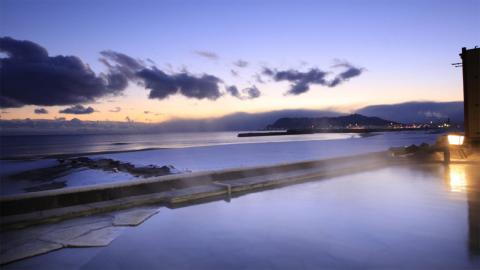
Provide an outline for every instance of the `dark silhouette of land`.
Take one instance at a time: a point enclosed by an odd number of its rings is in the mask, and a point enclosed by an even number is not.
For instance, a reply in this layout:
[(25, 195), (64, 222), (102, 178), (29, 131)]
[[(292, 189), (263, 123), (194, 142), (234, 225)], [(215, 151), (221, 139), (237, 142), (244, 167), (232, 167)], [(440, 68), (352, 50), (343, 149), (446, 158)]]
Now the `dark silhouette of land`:
[[(240, 133), (237, 137), (271, 136), (288, 135), (295, 135), (321, 133), (368, 133), (375, 132), (398, 131), (421, 130), (430, 130), (428, 129), (438, 130), (442, 127), (449, 127), (448, 123), (440, 125), (436, 124), (424, 124), (420, 125), (414, 124), (405, 124), (383, 119), (378, 117), (371, 117), (358, 114), (351, 115), (331, 117), (316, 117), (310, 118), (306, 117), (296, 118), (281, 118), (277, 120), (272, 124), (266, 126), (267, 132), (262, 132)], [(276, 130), (283, 130), (281, 131), (274, 131)]]

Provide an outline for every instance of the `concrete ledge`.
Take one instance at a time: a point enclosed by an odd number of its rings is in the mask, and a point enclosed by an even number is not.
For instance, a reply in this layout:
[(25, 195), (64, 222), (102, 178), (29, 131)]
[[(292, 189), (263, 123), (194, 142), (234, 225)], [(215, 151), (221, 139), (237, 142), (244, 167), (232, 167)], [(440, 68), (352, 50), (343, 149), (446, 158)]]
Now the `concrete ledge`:
[(37, 192), (0, 198), (1, 216), (1, 230), (23, 227), (44, 222), (50, 222), (62, 219), (89, 215), (148, 204), (167, 204), (173, 207), (232, 196), (238, 196), (245, 193), (303, 182), (314, 179), (331, 177), (384, 167), (389, 165), (403, 163), (397, 159), (392, 159), (386, 151), (354, 156), (267, 166), (187, 174), (172, 175), (136, 181), (66, 189)]
[(283, 173), (264, 176), (230, 180), (224, 182), (223, 190), (219, 190), (219, 185), (205, 187), (204, 189), (192, 188), (183, 190), (183, 193), (176, 193), (169, 201), (169, 206), (174, 208), (186, 206), (197, 203), (227, 198), (230, 192), (232, 197), (237, 197), (249, 193), (302, 183), (314, 180), (318, 180), (372, 170), (383, 168), (387, 166), (406, 164), (403, 162), (394, 162), (388, 158), (384, 159), (367, 159), (356, 163), (347, 163), (342, 166), (336, 166), (332, 168), (313, 170), (302, 170), (295, 173)]

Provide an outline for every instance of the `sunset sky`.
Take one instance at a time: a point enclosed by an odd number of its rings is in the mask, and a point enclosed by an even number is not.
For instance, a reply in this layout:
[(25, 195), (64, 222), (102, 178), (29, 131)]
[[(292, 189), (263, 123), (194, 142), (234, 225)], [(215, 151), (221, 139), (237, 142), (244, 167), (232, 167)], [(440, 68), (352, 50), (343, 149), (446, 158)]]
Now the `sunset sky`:
[[(451, 63), (460, 62), (459, 54), (462, 47), (472, 48), (480, 44), (480, 32), (478, 17), (480, 13), (480, 1), (421, 1), (215, 1), (11, 1), (1, 0), (0, 5), (0, 37), (10, 37), (12, 47), (26, 40), (49, 51), (45, 63), (57, 55), (78, 57), (87, 69), (93, 72), (94, 79), (114, 73), (128, 79), (128, 86), (113, 90), (95, 93), (79, 102), (73, 97), (70, 101), (62, 100), (64, 92), (57, 99), (48, 87), (41, 94), (43, 102), (33, 100), (27, 94), (16, 95), (15, 91), (37, 91), (34, 86), (27, 86), (28, 76), (22, 77), (20, 83), (12, 79), (2, 84), (2, 96), (17, 103), (2, 108), (1, 119), (75, 117), (84, 120), (109, 120), (124, 121), (128, 118), (136, 121), (158, 122), (173, 118), (198, 118), (219, 116), (235, 112), (256, 112), (285, 109), (331, 109), (347, 112), (366, 105), (398, 103), (409, 101), (462, 101), (461, 69), (452, 67)], [(16, 61), (11, 55), (14, 49), (2, 44), (1, 59), (9, 58), (15, 67), (30, 64)], [(136, 65), (127, 65), (117, 59), (118, 54), (135, 60)], [(84, 109), (93, 108), (93, 112), (86, 110), (84, 114), (70, 114), (77, 104)], [(7, 74), (16, 74), (12, 67)], [(106, 82), (102, 87), (111, 89)], [(3, 87), (16, 87), (14, 91)]]

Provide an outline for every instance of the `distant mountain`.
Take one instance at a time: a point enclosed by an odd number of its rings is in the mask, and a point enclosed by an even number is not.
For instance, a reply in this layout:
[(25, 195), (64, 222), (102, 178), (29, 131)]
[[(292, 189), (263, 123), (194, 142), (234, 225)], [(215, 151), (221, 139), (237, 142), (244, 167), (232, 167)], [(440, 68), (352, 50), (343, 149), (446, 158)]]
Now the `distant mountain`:
[(297, 129), (302, 130), (315, 129), (338, 128), (351, 128), (356, 126), (371, 127), (379, 128), (382, 127), (388, 127), (398, 123), (388, 120), (383, 119), (376, 117), (369, 117), (358, 114), (354, 114), (350, 115), (333, 117), (300, 118), (281, 118), (276, 121), (272, 124), (267, 126), (267, 129), (272, 130), (288, 130)]
[[(245, 113), (243, 112), (231, 114), (216, 118), (200, 119), (175, 119), (156, 125), (156, 131), (163, 131), (188, 132), (197, 131), (238, 131), (261, 130), (270, 124), (281, 118), (300, 118), (329, 117), (345, 115), (344, 113), (328, 110), (282, 110), (259, 113)], [(384, 105), (377, 105), (361, 108), (354, 112), (366, 116), (377, 117), (401, 123), (419, 123), (440, 122), (450, 118), (451, 122), (456, 123), (463, 123), (463, 102), (409, 102), (405, 103)]]
[(264, 129), (267, 125), (272, 123), (276, 120), (283, 117), (311, 117), (334, 116), (338, 116), (342, 113), (332, 111), (320, 110), (282, 110), (259, 113), (236, 113), (227, 115), (222, 117), (206, 119), (175, 119), (158, 125), (159, 129), (167, 131), (239, 131), (260, 130)]
[(446, 119), (450, 119), (452, 123), (460, 124), (464, 122), (463, 107), (463, 102), (459, 101), (455, 102), (410, 102), (397, 104), (383, 105), (375, 105), (362, 108), (355, 112), (367, 116), (375, 116), (403, 123), (427, 123), (431, 121), (436, 122), (443, 121)]

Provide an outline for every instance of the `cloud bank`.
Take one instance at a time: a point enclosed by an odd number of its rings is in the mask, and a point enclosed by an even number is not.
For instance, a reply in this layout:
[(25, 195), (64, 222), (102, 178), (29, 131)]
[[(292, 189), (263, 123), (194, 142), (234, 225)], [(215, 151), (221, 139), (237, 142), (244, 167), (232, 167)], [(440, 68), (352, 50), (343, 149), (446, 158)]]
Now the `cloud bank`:
[[(92, 102), (108, 95), (118, 95), (133, 81), (139, 84), (149, 91), (149, 98), (162, 100), (172, 95), (180, 94), (188, 98), (216, 100), (223, 95), (219, 85), (223, 83), (221, 79), (211, 74), (193, 75), (186, 70), (176, 73), (167, 73), (156, 67), (154, 63), (148, 60), (149, 66), (142, 61), (121, 53), (110, 50), (102, 51), (100, 61), (108, 68), (106, 73), (95, 74), (88, 65), (76, 56), (50, 56), (45, 48), (33, 42), (18, 40), (8, 37), (2, 37), (0, 41), (0, 51), (7, 56), (0, 59), (0, 66), (2, 90), (0, 94), (0, 108), (15, 108), (27, 105), (53, 106), (58, 105), (75, 105)], [(211, 52), (197, 51), (199, 55), (213, 59), (218, 59), (217, 55)]]
[(0, 51), (8, 56), (0, 59), (0, 82), (2, 86), (0, 97), (0, 107), (7, 108), (21, 107), (25, 105), (39, 105), (43, 106), (68, 105), (90, 102), (107, 95), (117, 95), (127, 86), (121, 74), (113, 73), (96, 75), (88, 66), (75, 56), (49, 56), (46, 49), (33, 42), (18, 40), (8, 37), (1, 37), (0, 42)]
[(341, 67), (345, 69), (344, 71), (336, 75), (331, 81), (326, 78), (330, 72), (324, 71), (317, 68), (312, 68), (309, 70), (304, 72), (292, 69), (288, 70), (278, 70), (265, 67), (261, 73), (271, 78), (276, 82), (283, 81), (287, 81), (291, 83), (291, 86), (286, 95), (298, 95), (309, 91), (311, 85), (320, 85), (328, 87), (335, 87), (346, 81), (363, 73), (364, 69), (356, 67), (346, 62), (336, 65), (336, 67)]
[(236, 86), (228, 86), (227, 88), (226, 86), (226, 91), (232, 96), (242, 100), (249, 99), (253, 99), (257, 98), (261, 96), (261, 93), (259, 89), (255, 86), (245, 88), (241, 91), (240, 92)]
[(214, 75), (204, 74), (198, 76), (190, 73), (186, 70), (178, 73), (167, 73), (154, 66), (147, 67), (137, 60), (121, 53), (110, 51), (101, 52), (103, 58), (100, 60), (110, 69), (110, 73), (121, 74), (127, 79), (136, 81), (146, 89), (150, 90), (149, 95), (149, 99), (164, 99), (172, 95), (179, 94), (189, 98), (215, 100), (222, 96), (219, 85), (224, 82)]
[[(254, 85), (240, 91), (236, 86), (229, 86), (219, 77), (209, 74), (192, 74), (186, 68), (178, 72), (172, 71), (168, 72), (158, 68), (153, 61), (136, 59), (125, 54), (110, 50), (100, 51), (100, 61), (106, 66), (106, 72), (96, 74), (89, 66), (76, 56), (66, 56), (62, 55), (52, 56), (42, 46), (30, 41), (17, 40), (9, 37), (1, 37), (0, 42), (0, 51), (5, 57), (0, 58), (1, 85), (3, 89), (0, 93), (0, 108), (14, 108), (30, 105), (45, 106), (66, 105), (73, 106), (62, 111), (66, 113), (81, 114), (90, 113), (94, 111), (91, 107), (83, 108), (80, 104), (90, 103), (109, 95), (120, 95), (132, 81), (149, 91), (148, 98), (162, 100), (174, 95), (181, 95), (188, 98), (197, 99), (217, 100), (226, 93), (242, 100), (247, 100), (261, 97), (261, 91)], [(291, 95), (298, 95), (309, 91), (312, 85), (322, 85), (328, 87), (335, 87), (363, 73), (365, 69), (356, 67), (346, 62), (341, 62), (333, 67), (344, 69), (330, 80), (326, 76), (332, 73), (315, 68), (305, 71), (293, 70), (280, 70), (264, 67), (261, 74), (256, 73), (254, 77), (257, 83), (264, 83), (263, 78), (269, 77), (275, 81), (287, 81), (291, 85), (286, 94)], [(215, 60), (219, 58), (215, 53), (206, 51), (194, 51), (200, 56)], [(249, 63), (241, 59), (232, 63), (239, 68), (247, 67)], [(238, 75), (238, 71), (232, 70), (232, 76)], [(224, 86), (226, 91), (221, 91), (221, 86)], [(121, 111), (116, 109), (111, 112)]]

